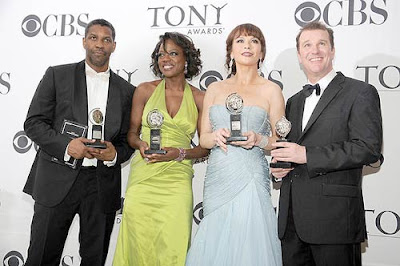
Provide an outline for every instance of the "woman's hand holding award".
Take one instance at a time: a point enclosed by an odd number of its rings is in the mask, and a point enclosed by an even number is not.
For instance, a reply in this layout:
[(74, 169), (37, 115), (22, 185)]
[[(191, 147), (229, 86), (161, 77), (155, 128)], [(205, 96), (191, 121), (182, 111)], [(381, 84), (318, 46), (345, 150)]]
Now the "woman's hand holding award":
[(227, 142), (241, 141), (245, 141), (247, 140), (247, 136), (243, 136), (241, 132), (241, 115), (243, 108), (243, 101), (242, 97), (238, 94), (236, 93), (232, 93), (227, 97), (225, 102), (226, 106), (226, 108), (230, 114), (230, 125), (231, 133), (230, 137), (227, 138)]

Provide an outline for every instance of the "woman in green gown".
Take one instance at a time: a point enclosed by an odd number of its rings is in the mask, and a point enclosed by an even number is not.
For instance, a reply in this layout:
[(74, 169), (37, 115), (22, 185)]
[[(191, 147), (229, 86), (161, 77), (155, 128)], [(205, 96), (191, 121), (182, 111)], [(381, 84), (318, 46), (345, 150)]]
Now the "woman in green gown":
[[(193, 174), (192, 159), (206, 157), (209, 151), (200, 147), (191, 148), (191, 141), (196, 131), (200, 132), (200, 122), (204, 92), (188, 84), (186, 80), (198, 75), (201, 70), (200, 52), (188, 37), (179, 33), (166, 32), (160, 39), (152, 54), (152, 62), (151, 67), (155, 75), (163, 79), (142, 83), (137, 87), (133, 97), (130, 127), (128, 138), (129, 144), (137, 150), (131, 162), (130, 174), (125, 197), (122, 219), (113, 264), (117, 266), (132, 265), (148, 266), (165, 265), (184, 265), (187, 251), (190, 243), (193, 204), (192, 189), (192, 180)], [(162, 121), (161, 132), (161, 147), (165, 154), (148, 154), (144, 152), (150, 149), (150, 134), (151, 128), (147, 118), (149, 113), (158, 113), (155, 118)]]

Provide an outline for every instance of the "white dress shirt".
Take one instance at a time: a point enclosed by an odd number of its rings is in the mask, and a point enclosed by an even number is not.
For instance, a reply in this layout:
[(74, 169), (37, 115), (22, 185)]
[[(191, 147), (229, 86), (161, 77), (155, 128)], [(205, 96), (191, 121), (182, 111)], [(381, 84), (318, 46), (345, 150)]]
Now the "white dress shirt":
[[(85, 62), (85, 69), (87, 90), (88, 108), (88, 129), (87, 138), (90, 139), (92, 138), (92, 130), (93, 124), (90, 118), (92, 110), (99, 109), (103, 115), (102, 130), (102, 134), (101, 139), (104, 140), (104, 126), (106, 119), (106, 111), (108, 94), (110, 71), (109, 67), (105, 72), (97, 72), (93, 69)], [(92, 159), (84, 158), (82, 166), (97, 166), (97, 159), (95, 158)], [(115, 165), (117, 154), (113, 161), (104, 161), (104, 165), (111, 166)], [(68, 146), (65, 153), (64, 161), (68, 161), (70, 157), (67, 152)]]
[[(91, 111), (95, 109), (99, 109), (103, 115), (102, 130), (102, 134), (101, 139), (105, 140), (104, 139), (104, 127), (106, 116), (106, 111), (109, 83), (110, 71), (109, 67), (105, 72), (97, 72), (93, 69), (85, 62), (86, 83), (87, 87), (88, 111), (88, 131), (87, 138), (90, 139), (92, 138), (92, 130), (93, 124), (90, 117), (91, 115)], [(84, 158), (82, 165), (85, 166), (97, 166), (97, 159), (93, 158), (93, 159)]]
[[(306, 98), (303, 113), (302, 126), (302, 130), (304, 130), (319, 100), (323, 94), (323, 93), (330, 83), (334, 78), (337, 74), (333, 69), (328, 73), (328, 74), (317, 82), (319, 84), (321, 91), (320, 95), (316, 96), (316, 91), (314, 90), (310, 96)], [(313, 84), (312, 84), (308, 79), (308, 84), (314, 85), (317, 83)]]

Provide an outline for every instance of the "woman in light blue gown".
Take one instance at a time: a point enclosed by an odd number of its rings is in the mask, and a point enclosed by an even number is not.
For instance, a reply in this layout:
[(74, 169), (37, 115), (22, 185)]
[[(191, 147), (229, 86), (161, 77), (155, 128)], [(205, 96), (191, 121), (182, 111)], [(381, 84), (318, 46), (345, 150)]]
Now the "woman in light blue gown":
[[(259, 28), (251, 24), (244, 24), (236, 27), (229, 35), (226, 42), (226, 66), (232, 69), (231, 78), (210, 84), (206, 93), (203, 105), (202, 127), (200, 137), (200, 143), (202, 147), (211, 149), (204, 186), (203, 217), (188, 254), (186, 262), (186, 266), (232, 266), (236, 265), (245, 266), (274, 266), (282, 264), (280, 243), (277, 234), (277, 218), (271, 202), (269, 170), (268, 164), (263, 151), (272, 148), (270, 144), (276, 140), (275, 124), (284, 114), (284, 101), (281, 90), (276, 84), (258, 75), (258, 69), (265, 56), (265, 39)], [(236, 104), (239, 101), (239, 109), (234, 111), (241, 111), (241, 121), (240, 125), (242, 134), (248, 140), (227, 142), (227, 138), (231, 136), (231, 121), (230, 114), (226, 106), (227, 97), (235, 93)], [(239, 110), (242, 97), (243, 109)], [(234, 109), (238, 106), (231, 104)]]

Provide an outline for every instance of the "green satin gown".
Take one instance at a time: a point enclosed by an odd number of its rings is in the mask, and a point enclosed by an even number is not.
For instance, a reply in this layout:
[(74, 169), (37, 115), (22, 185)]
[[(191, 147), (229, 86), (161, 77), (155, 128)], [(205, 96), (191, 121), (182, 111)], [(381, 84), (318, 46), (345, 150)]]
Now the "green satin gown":
[[(192, 223), (192, 210), (193, 206), (192, 187), (193, 168), (191, 160), (162, 162), (147, 164), (137, 150), (135, 155), (131, 162), (130, 173), (124, 204), (123, 213), (113, 264), (114, 266), (137, 265), (143, 266), (172, 265), (184, 265), (187, 251), (189, 247)], [(142, 139), (149, 143), (150, 129), (147, 120), (147, 113), (156, 108), (164, 115), (164, 121), (161, 131), (161, 146), (166, 147), (180, 147), (188, 149), (197, 127), (198, 111), (189, 84), (185, 86), (183, 99), (180, 108), (175, 117), (171, 118), (167, 111), (165, 100), (165, 82), (163, 79), (159, 84), (145, 105), (142, 120)]]

